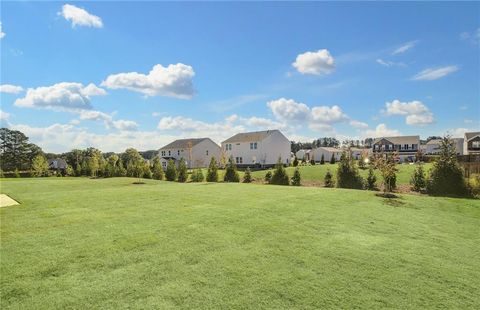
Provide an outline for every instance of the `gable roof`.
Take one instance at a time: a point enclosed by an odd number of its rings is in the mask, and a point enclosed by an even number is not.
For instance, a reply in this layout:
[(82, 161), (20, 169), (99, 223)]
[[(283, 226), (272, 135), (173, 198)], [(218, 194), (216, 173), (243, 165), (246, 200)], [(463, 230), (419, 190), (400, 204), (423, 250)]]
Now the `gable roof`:
[(187, 149), (191, 147), (193, 147), (203, 141), (208, 139), (210, 138), (193, 138), (191, 139), (179, 139), (172, 142), (161, 148), (160, 149), (160, 150), (171, 149)]
[(66, 169), (67, 165), (66, 161), (64, 159), (60, 158), (55, 158), (57, 159), (50, 159), (48, 160), (48, 164), (49, 168), (58, 169)]
[(375, 144), (379, 142), (384, 139), (396, 145), (403, 144), (419, 144), (420, 138), (419, 136), (397, 136), (393, 137), (385, 137), (375, 138), (374, 143)]
[(465, 138), (467, 141), (477, 136), (480, 136), (480, 132), (466, 132), (465, 134)]
[(246, 142), (250, 142), (261, 141), (263, 140), (271, 134), (275, 132), (280, 132), (277, 130), (268, 130), (266, 131), (261, 131), (242, 133), (237, 134), (233, 136), (222, 142), (223, 143)]

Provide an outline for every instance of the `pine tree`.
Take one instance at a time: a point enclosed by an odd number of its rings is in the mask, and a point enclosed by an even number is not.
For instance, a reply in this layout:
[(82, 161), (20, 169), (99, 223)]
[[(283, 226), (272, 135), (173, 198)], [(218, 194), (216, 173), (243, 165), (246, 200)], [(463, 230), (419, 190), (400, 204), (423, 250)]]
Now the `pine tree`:
[(298, 159), (295, 155), (293, 163), (294, 168), (295, 167), (297, 167), (299, 162), (298, 163)]
[(334, 182), (332, 173), (329, 171), (327, 171), (327, 172), (324, 179), (324, 186), (327, 187), (334, 187)]
[(367, 181), (366, 183), (367, 189), (372, 190), (374, 190), (376, 187), (376, 176), (375, 176), (373, 167), (370, 166), (369, 168), (369, 172), (367, 177)]
[(291, 185), (296, 186), (300, 186), (301, 184), (301, 177), (300, 172), (298, 166), (295, 170), (291, 180)]
[(354, 161), (353, 162), (352, 156), (347, 156), (347, 152), (343, 152), (337, 169), (337, 187), (342, 188), (346, 188), (359, 189), (363, 188), (363, 180), (360, 175)]
[(289, 178), (287, 173), (282, 163), (281, 158), (279, 158), (275, 167), (275, 169), (269, 183), (271, 184), (278, 185), (289, 185)]
[(155, 156), (153, 160), (153, 179), (159, 180), (163, 180), (164, 176), (163, 168), (162, 168), (159, 156)]
[(234, 162), (233, 157), (230, 157), (226, 166), (226, 168), (224, 178), (224, 182), (239, 182), (239, 175), (237, 171), (236, 166)]
[(321, 165), (325, 164), (324, 155), (325, 154), (322, 154), (320, 162)]
[(187, 181), (187, 169), (186, 164), (184, 158), (181, 158), (180, 162), (179, 163), (178, 171), (178, 175), (177, 179), (179, 183), (180, 182), (183, 183)]
[(334, 154), (332, 154), (332, 156), (330, 160), (330, 164), (335, 164), (336, 162), (336, 160)]
[(270, 183), (272, 177), (272, 173), (269, 169), (269, 171), (266, 172), (268, 173), (266, 173), (264, 178), (266, 182)]
[(212, 157), (210, 161), (209, 168), (208, 166), (206, 181), (209, 182), (218, 182), (218, 170), (217, 163), (214, 157)]
[(245, 171), (243, 179), (243, 183), (250, 183), (252, 182), (252, 178), (250, 169), (248, 166), (247, 169)]
[(425, 175), (422, 164), (417, 164), (417, 166), (411, 178), (410, 182), (412, 190), (415, 191), (419, 192), (423, 190), (426, 186), (426, 180)]
[(194, 182), (203, 182), (204, 178), (204, 176), (202, 170), (203, 169), (196, 169), (192, 172), (191, 177), (191, 181)]
[(174, 161), (171, 158), (168, 162), (167, 167), (165, 174), (166, 180), (169, 181), (175, 181), (177, 176), (177, 173)]

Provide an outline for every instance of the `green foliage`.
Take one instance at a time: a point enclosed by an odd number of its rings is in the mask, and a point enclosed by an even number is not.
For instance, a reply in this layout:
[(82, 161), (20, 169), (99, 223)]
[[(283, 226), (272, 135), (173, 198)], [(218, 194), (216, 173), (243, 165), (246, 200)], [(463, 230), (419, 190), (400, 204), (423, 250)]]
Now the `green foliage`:
[(342, 188), (363, 189), (363, 180), (359, 173), (355, 163), (351, 156), (347, 156), (347, 152), (343, 152), (336, 172), (337, 176), (337, 187)]
[(243, 183), (251, 183), (252, 181), (251, 171), (249, 167), (247, 167), (247, 169), (245, 171), (243, 179)]
[(218, 168), (217, 163), (215, 157), (212, 156), (211, 161), (210, 159), (209, 168), (208, 166), (206, 181), (209, 182), (218, 182)]
[(291, 185), (296, 186), (300, 186), (301, 184), (301, 177), (300, 172), (298, 168), (298, 166), (295, 170), (293, 175), (291, 179)]
[(440, 146), (440, 153), (433, 165), (427, 183), (427, 192), (432, 195), (459, 196), (468, 196), (471, 194), (464, 177), (462, 168), (458, 164), (456, 156), (456, 150), (453, 141), (447, 136), (442, 139)]
[(325, 175), (324, 182), (324, 186), (327, 187), (334, 187), (334, 182), (332, 173), (330, 171), (326, 171), (328, 172)]
[(479, 196), (480, 194), (480, 174), (477, 174), (473, 175), (469, 178), (468, 185), (473, 196)]
[(334, 154), (332, 154), (332, 156), (330, 160), (330, 164), (335, 164), (336, 162), (336, 160)]
[(67, 165), (66, 170), (66, 175), (69, 176), (74, 176), (75, 174), (75, 172), (71, 165)]
[(33, 159), (38, 155), (42, 155), (43, 153), (41, 149), (36, 145), (29, 142), (29, 138), (19, 131), (6, 128), (0, 128), (0, 153), (1, 155), (0, 168), (5, 171), (13, 171), (16, 169), (24, 171), (30, 170)]
[(48, 173), (48, 169), (49, 169), (47, 160), (43, 154), (38, 154), (40, 155), (35, 156), (32, 162), (32, 176), (39, 177), (46, 176)]
[(191, 177), (191, 181), (194, 182), (203, 182), (204, 180), (204, 175), (202, 171), (202, 169), (196, 169), (192, 172)]
[(151, 170), (151, 168), (149, 162), (145, 161), (144, 163), (143, 172), (143, 178), (150, 179), (154, 178), (153, 177), (153, 174)]
[(362, 151), (362, 153), (359, 160), (358, 161), (358, 165), (359, 169), (366, 169), (366, 165), (365, 160), (366, 159), (363, 153)]
[(153, 160), (153, 179), (159, 180), (163, 180), (164, 176), (164, 173), (159, 156), (155, 156)]
[(21, 176), (19, 171), (18, 168), (15, 168), (15, 169), (14, 173), (16, 178), (20, 178)]
[(299, 163), (298, 160), (298, 159), (295, 155), (294, 159), (293, 163), (292, 163), (294, 167), (297, 167)]
[(181, 158), (178, 169), (177, 181), (183, 183), (187, 181), (187, 170), (186, 163), (184, 159), (185, 158)]
[(281, 158), (279, 158), (275, 167), (273, 174), (270, 179), (269, 184), (280, 185), (289, 185), (289, 177), (285, 169), (281, 160)]
[(265, 181), (269, 183), (270, 183), (270, 182), (272, 178), (272, 173), (269, 169), (265, 175)]
[(175, 181), (177, 177), (177, 172), (175, 164), (173, 160), (171, 158), (168, 162), (167, 167), (165, 174), (166, 180), (169, 181)]
[(325, 164), (324, 154), (322, 154), (320, 162), (321, 165)]
[(422, 164), (417, 164), (414, 173), (411, 178), (410, 183), (412, 190), (419, 192), (425, 189), (426, 185), (426, 179), (424, 171), (423, 166)]
[(310, 161), (311, 166), (312, 165), (315, 165), (315, 160), (312, 158)]
[(377, 168), (380, 172), (382, 176), (383, 182), (383, 189), (385, 193), (392, 192), (396, 187), (396, 175), (397, 169), (396, 164), (394, 159), (397, 155), (396, 153), (390, 154), (386, 154), (382, 153), (377, 156), (374, 163)]
[(224, 182), (239, 182), (240, 180), (239, 175), (237, 171), (235, 161), (234, 163), (233, 157), (230, 157), (227, 163), (224, 178)]
[(370, 166), (369, 168), (368, 175), (366, 179), (366, 186), (368, 190), (375, 190), (376, 188), (376, 181), (377, 179), (375, 175), (373, 167)]
[(5, 176), (3, 172), (3, 169), (0, 168), (0, 178), (4, 178)]

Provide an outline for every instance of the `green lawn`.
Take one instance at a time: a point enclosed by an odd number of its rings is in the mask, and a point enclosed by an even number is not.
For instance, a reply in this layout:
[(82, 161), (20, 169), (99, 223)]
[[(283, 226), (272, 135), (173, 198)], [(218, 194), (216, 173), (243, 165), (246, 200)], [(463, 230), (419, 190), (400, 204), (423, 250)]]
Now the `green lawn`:
[(431, 308), (480, 309), (480, 200), (475, 200), (406, 195), (392, 201), (377, 197), (373, 192), (309, 187), (286, 187), (251, 184), (183, 184), (146, 180), (144, 185), (132, 185), (133, 179), (44, 178), (1, 180), (1, 190), (20, 202), (21, 206), (1, 208), (1, 309), (104, 309), (117, 308), (250, 309), (387, 308), (420, 309)]

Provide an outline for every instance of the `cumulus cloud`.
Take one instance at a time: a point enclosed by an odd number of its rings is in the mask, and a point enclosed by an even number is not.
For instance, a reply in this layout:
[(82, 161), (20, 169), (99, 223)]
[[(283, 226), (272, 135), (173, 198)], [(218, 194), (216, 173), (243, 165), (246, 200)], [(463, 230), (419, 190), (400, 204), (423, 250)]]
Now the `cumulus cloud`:
[(10, 115), (10, 113), (8, 113), (0, 109), (0, 121), (7, 121), (9, 119)]
[(19, 93), (23, 91), (23, 89), (21, 86), (17, 86), (9, 84), (4, 84), (0, 85), (0, 93), (18, 94)]
[(99, 111), (89, 110), (80, 110), (79, 115), (80, 120), (103, 121), (107, 129), (113, 128), (124, 131), (133, 131), (138, 129), (138, 125), (136, 122), (128, 120), (114, 120), (112, 116), (103, 112)]
[(394, 100), (391, 102), (386, 102), (386, 107), (385, 114), (390, 116), (393, 115), (399, 115), (406, 116), (406, 123), (409, 125), (425, 125), (433, 123), (435, 121), (433, 115), (427, 106), (422, 103), (422, 102), (417, 100), (409, 102), (402, 102), (399, 100)]
[(104, 95), (106, 94), (105, 90), (99, 88), (93, 84), (90, 84), (85, 87), (80, 83), (63, 82), (50, 86), (34, 88), (29, 88), (24, 98), (17, 99), (14, 104), (19, 107), (38, 108), (44, 108), (58, 110), (73, 111), (87, 109), (91, 109), (90, 97)]
[(363, 134), (364, 137), (376, 138), (378, 137), (397, 136), (401, 135), (400, 131), (393, 129), (388, 128), (386, 124), (382, 123), (382, 124), (377, 125), (375, 129), (373, 130), (366, 130)]
[(434, 68), (428, 68), (418, 73), (414, 76), (413, 75), (412, 80), (423, 81), (437, 80), (446, 76), (459, 70), (459, 66), (451, 65), (453, 66), (449, 66)]
[(342, 122), (348, 120), (348, 115), (344, 114), (340, 107), (336, 105), (332, 106), (333, 107), (324, 106), (312, 107), (311, 112), (313, 121), (316, 122), (327, 124), (337, 123)]
[(306, 105), (302, 103), (298, 103), (291, 99), (282, 98), (270, 101), (266, 104), (269, 107), (276, 118), (282, 121), (303, 121), (307, 120), (310, 116), (310, 108)]
[(103, 28), (103, 23), (101, 18), (95, 15), (91, 14), (85, 10), (81, 8), (68, 4), (62, 5), (62, 11), (57, 14), (61, 15), (68, 21), (72, 22), (72, 27), (79, 26), (83, 26), (99, 28)]
[(305, 74), (321, 75), (325, 74), (329, 74), (333, 72), (335, 68), (334, 58), (331, 56), (330, 52), (326, 49), (322, 49), (315, 52), (308, 52), (300, 54), (296, 57), (296, 61), (292, 64), (300, 73)]
[(355, 120), (351, 120), (350, 123), (351, 126), (358, 129), (364, 129), (368, 128), (368, 124), (367, 123)]
[(0, 21), (0, 39), (1, 39), (6, 36), (5, 32), (3, 32), (2, 28), (2, 24)]
[(110, 75), (102, 82), (102, 86), (112, 89), (127, 89), (142, 93), (148, 96), (165, 96), (174, 97), (182, 99), (190, 99), (195, 93), (192, 80), (195, 74), (193, 67), (180, 63), (175, 64), (171, 64), (166, 67), (159, 64), (155, 65), (151, 71), (147, 74), (143, 74), (135, 72), (122, 73)]
[(416, 45), (418, 41), (411, 41), (406, 43), (405, 43), (400, 46), (393, 51), (392, 54), (393, 55), (405, 53), (407, 51), (411, 49)]

